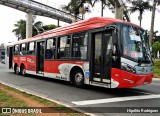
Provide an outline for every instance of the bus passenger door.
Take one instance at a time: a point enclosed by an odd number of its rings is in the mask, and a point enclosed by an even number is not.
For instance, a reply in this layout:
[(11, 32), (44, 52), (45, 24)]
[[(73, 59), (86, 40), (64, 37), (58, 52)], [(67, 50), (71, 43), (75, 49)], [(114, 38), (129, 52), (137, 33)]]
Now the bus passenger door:
[(44, 71), (44, 57), (45, 45), (45, 41), (40, 41), (42, 42), (37, 42), (37, 49), (36, 60), (37, 58), (36, 67), (37, 67), (36, 70), (37, 73), (41, 73), (41, 75)]
[(13, 47), (9, 47), (7, 52), (9, 52), (9, 69), (14, 68), (12, 67), (13, 63)]
[(96, 82), (105, 83), (110, 84), (111, 82), (111, 75), (112, 59), (112, 31), (106, 31), (108, 32), (104, 32), (94, 33), (92, 35), (92, 47), (91, 51), (92, 49), (91, 55), (92, 53), (92, 59), (90, 65), (92, 66), (91, 71), (92, 75), (91, 73), (91, 81)]

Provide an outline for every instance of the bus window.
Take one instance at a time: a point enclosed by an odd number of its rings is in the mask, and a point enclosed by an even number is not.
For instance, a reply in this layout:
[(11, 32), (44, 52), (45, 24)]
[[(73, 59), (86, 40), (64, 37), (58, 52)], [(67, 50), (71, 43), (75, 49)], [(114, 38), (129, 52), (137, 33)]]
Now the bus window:
[(35, 42), (30, 42), (28, 45), (28, 54), (30, 55), (34, 55), (35, 53)]
[(48, 39), (47, 42), (47, 47), (45, 57), (47, 59), (55, 59), (56, 51), (56, 39), (54, 38), (52, 39)]
[(20, 53), (20, 55), (26, 55), (26, 44), (21, 44)]
[(19, 45), (15, 45), (14, 48), (14, 55), (19, 55)]
[(61, 59), (68, 59), (70, 55), (70, 48), (69, 50), (70, 46), (70, 36), (62, 36), (64, 37), (60, 37), (58, 44), (58, 58)]
[(79, 34), (74, 34), (72, 40), (72, 59), (87, 59), (87, 48), (88, 34), (86, 33), (77, 33)]

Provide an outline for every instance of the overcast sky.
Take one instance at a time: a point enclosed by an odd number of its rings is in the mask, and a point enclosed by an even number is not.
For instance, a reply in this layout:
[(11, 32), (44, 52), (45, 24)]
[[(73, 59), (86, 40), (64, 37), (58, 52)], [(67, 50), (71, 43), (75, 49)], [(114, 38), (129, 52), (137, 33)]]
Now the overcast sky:
[[(0, 5), (0, 43), (7, 43), (12, 41), (16, 41), (17, 39), (13, 32), (11, 31), (14, 29), (14, 25), (16, 22), (17, 21), (21, 19), (26, 19), (25, 15), (26, 15), (25, 13), (8, 7)], [(151, 12), (145, 12), (143, 16), (142, 22), (142, 26), (145, 30), (146, 29), (150, 30), (151, 16)], [(59, 0), (57, 4), (55, 0), (54, 2), (56, 3), (51, 2), (51, 0), (35, 0), (41, 2), (45, 4), (49, 4), (54, 7), (57, 7), (63, 4), (67, 4), (70, 0)], [(101, 12), (100, 4), (96, 4), (95, 8), (92, 9), (92, 13), (88, 14), (85, 15), (85, 19), (96, 16), (100, 16)], [(57, 25), (57, 21), (53, 19), (47, 18), (45, 17), (37, 16), (36, 21), (41, 21), (45, 24), (53, 24)], [(160, 13), (158, 12), (156, 12), (155, 21), (155, 31), (157, 30), (159, 31), (158, 35), (160, 32), (160, 22), (159, 24), (160, 18)], [(138, 12), (131, 14), (131, 22), (139, 25), (139, 23), (138, 16), (139, 16)], [(104, 17), (110, 17), (114, 18), (114, 14), (106, 8), (104, 12)], [(60, 24), (61, 26), (65, 25), (65, 24), (61, 22)], [(160, 7), (157, 8), (160, 9)]]

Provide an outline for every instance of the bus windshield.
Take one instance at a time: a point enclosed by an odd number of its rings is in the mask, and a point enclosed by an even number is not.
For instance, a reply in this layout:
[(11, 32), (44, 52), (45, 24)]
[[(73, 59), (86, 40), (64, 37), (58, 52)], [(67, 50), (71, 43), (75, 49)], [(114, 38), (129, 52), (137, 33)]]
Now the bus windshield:
[(145, 31), (139, 28), (137, 28), (133, 26), (132, 26), (127, 25), (123, 26), (123, 52), (124, 56), (126, 56), (132, 59), (133, 59), (138, 62), (143, 62), (150, 63), (151, 61), (151, 59), (149, 49), (148, 39), (146, 34), (148, 34)]

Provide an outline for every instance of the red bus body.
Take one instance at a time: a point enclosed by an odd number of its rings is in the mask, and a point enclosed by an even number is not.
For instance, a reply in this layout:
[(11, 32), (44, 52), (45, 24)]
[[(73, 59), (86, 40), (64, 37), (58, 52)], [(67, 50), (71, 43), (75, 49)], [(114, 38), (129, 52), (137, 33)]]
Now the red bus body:
[[(61, 37), (65, 35), (68, 35), (85, 31), (86, 31), (90, 34), (88, 36), (92, 39), (93, 36), (95, 37), (96, 31), (96, 29), (117, 23), (120, 23), (134, 26), (138, 28), (140, 28), (140, 27), (136, 25), (129, 22), (123, 21), (118, 19), (106, 18), (96, 17), (87, 20), (74, 23), (64, 27), (61, 27), (45, 32), (34, 37), (18, 41), (9, 46), (13, 48), (10, 51), (14, 52), (15, 45), (20, 45), (24, 43), (27, 45), (29, 42), (34, 41), (35, 43), (35, 54), (33, 55), (27, 55), (29, 54), (23, 55), (20, 54), (16, 55), (11, 55), (12, 61), (10, 61), (13, 65), (9, 67), (11, 68), (12, 67), (15, 71), (17, 70), (22, 73), (21, 70), (23, 66), (25, 70), (25, 73), (42, 76), (57, 79), (68, 81), (73, 81), (72, 76), (76, 71), (77, 70), (81, 72), (82, 72), (83, 82), (84, 80), (83, 84), (87, 84), (91, 85), (100, 86), (111, 88), (126, 88), (138, 86), (151, 83), (153, 75), (152, 71), (148, 73), (144, 74), (137, 74), (120, 69), (121, 68), (110, 67), (110, 78), (106, 79), (104, 78), (106, 77), (99, 76), (102, 74), (97, 73), (97, 77), (95, 79), (93, 76), (96, 71), (94, 70), (96, 69), (91, 70), (93, 66), (90, 65), (92, 65), (91, 60), (93, 52), (90, 53), (91, 49), (87, 46), (87, 59), (76, 60), (76, 59), (72, 60), (71, 58), (65, 59), (59, 59), (57, 54), (57, 58), (53, 59), (45, 59), (44, 57), (43, 67), (43, 71), (37, 71), (37, 65), (42, 62), (38, 61), (37, 60), (37, 54), (38, 54), (37, 50), (41, 48), (37, 48), (38, 44), (37, 42), (45, 41), (44, 42), (45, 46), (45, 50), (44, 51), (46, 50), (46, 40), (49, 38), (57, 38)], [(152, 65), (146, 64), (148, 65), (140, 66), (145, 70), (152, 70)], [(91, 47), (92, 43), (87, 42)], [(47, 51), (43, 53), (45, 58), (45, 55)], [(94, 30), (93, 34), (90, 31)], [(69, 51), (70, 55), (73, 52)], [(105, 71), (107, 69), (103, 69), (105, 74)], [(59, 40), (58, 39), (55, 41), (57, 42)], [(74, 36), (70, 36), (71, 38)], [(120, 56), (118, 57), (122, 59)], [(91, 35), (92, 37), (89, 36)]]

